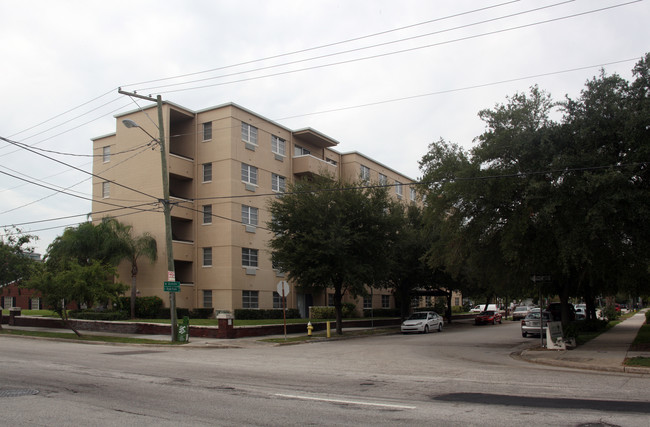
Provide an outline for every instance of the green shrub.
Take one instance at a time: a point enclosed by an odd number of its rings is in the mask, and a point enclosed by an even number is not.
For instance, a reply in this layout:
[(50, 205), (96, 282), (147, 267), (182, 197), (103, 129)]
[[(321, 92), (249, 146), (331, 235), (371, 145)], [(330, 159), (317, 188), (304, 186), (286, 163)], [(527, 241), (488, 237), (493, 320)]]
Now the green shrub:
[(128, 312), (123, 311), (105, 311), (83, 310), (75, 310), (68, 313), (69, 317), (77, 319), (92, 320), (114, 321), (119, 320), (125, 320), (129, 318)]
[(620, 313), (616, 311), (615, 307), (612, 305), (610, 305), (605, 307), (602, 311), (602, 316), (608, 320), (608, 321), (612, 321), (617, 319), (620, 315)]
[(190, 318), (197, 319), (208, 319), (212, 317), (214, 311), (213, 308), (196, 308), (191, 310), (190, 309), (189, 316)]
[(457, 313), (462, 313), (466, 311), (463, 306), (452, 306), (452, 313), (459, 314)]
[(356, 304), (348, 302), (342, 304), (342, 316), (345, 318), (351, 318), (356, 317)]
[(398, 309), (379, 308), (371, 310), (369, 309), (364, 309), (363, 312), (364, 317), (378, 317), (399, 317), (400, 314)]
[[(283, 319), (283, 314), (282, 309), (235, 309), (234, 313), (234, 317), (239, 320), (249, 320), (272, 319)], [(300, 312), (296, 309), (286, 309), (286, 318), (300, 318)]]
[(336, 315), (334, 307), (318, 306), (312, 306), (310, 309), (310, 318), (315, 319), (335, 319)]
[[(147, 297), (136, 297), (135, 306), (135, 314), (137, 318), (146, 319), (153, 319), (158, 317), (164, 304), (162, 298), (155, 296), (149, 296)], [(119, 309), (130, 313), (130, 297), (125, 296), (118, 299), (118, 305)], [(169, 318), (168, 314), (167, 318)]]
[(646, 321), (647, 322), (645, 323), (650, 325), (650, 310), (649, 310), (645, 312)]

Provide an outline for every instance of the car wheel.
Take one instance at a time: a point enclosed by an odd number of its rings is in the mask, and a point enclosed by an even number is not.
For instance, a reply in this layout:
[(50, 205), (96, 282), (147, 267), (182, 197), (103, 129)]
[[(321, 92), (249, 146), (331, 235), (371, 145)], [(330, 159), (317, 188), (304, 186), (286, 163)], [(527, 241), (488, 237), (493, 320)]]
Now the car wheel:
[(500, 319), (498, 323), (501, 324), (502, 324), (502, 319)]
[(437, 331), (438, 329), (438, 332), (442, 332), (443, 328), (442, 322), (441, 324), (440, 322), (438, 325)]
[(522, 337), (526, 338), (528, 335), (527, 333), (522, 331)]
[(494, 325), (495, 324), (495, 320), (493, 318), (492, 320), (492, 324)]
[(424, 332), (426, 335), (429, 331), (429, 326), (427, 325), (426, 324), (424, 328)]

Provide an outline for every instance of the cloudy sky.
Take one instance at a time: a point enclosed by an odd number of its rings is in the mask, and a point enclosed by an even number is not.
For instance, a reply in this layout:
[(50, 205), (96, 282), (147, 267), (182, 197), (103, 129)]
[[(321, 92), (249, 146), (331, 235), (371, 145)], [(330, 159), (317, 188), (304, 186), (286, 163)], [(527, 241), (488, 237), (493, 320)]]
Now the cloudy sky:
[(35, 249), (42, 253), (63, 228), (84, 221), (91, 208), (91, 138), (116, 131), (115, 114), (148, 104), (117, 93), (118, 88), (157, 96), (196, 111), (232, 101), (292, 129), (311, 127), (339, 141), (339, 152), (358, 151), (415, 179), (420, 176), (418, 163), (430, 143), (441, 138), (469, 147), (484, 128), (476, 113), (505, 101), (506, 97), (536, 84), (559, 100), (568, 95), (576, 98), (586, 81), (599, 73), (600, 68), (630, 80), (633, 64), (650, 49), (650, 4), (646, 1), (606, 0), (399, 0), (186, 0), (74, 1), (0, 0), (0, 137), (27, 145), (26, 149), (0, 139), (0, 226), (15, 225), (40, 237)]

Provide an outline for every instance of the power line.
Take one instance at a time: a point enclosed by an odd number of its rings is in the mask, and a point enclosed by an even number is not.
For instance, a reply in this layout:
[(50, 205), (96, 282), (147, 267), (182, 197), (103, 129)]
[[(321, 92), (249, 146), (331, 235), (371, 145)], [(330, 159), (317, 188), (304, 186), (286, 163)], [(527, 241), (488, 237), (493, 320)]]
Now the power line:
[(92, 176), (93, 177), (112, 183), (118, 186), (137, 193), (155, 199), (159, 199), (156, 197), (148, 194), (141, 191), (128, 186), (126, 186), (115, 181), (108, 180), (98, 175), (91, 172), (88, 172), (77, 167), (37, 152), (25, 145), (1, 136), (0, 135), (0, 139), (17, 146), (23, 149), (56, 162), (79, 171)]
[(206, 70), (163, 78), (151, 80), (125, 85), (125, 87), (135, 86), (193, 76), (236, 67), (279, 58), (335, 46), (378, 36), (440, 21), (458, 17), (499, 7), (519, 2), (519, 0), (514, 0), (494, 5), (442, 17), (379, 32), (353, 38), (299, 50), (291, 52), (274, 55), (258, 59), (251, 60), (229, 65)]
[[(389, 52), (346, 60), (325, 64), (268, 74), (260, 76), (250, 77), (224, 82), (170, 90), (160, 92), (164, 94), (194, 90), (227, 85), (266, 78), (273, 77), (335, 66), (373, 59), (425, 49), (478, 38), (517, 30), (530, 27), (559, 21), (608, 10), (639, 2), (644, 0), (634, 0), (634, 1), (564, 16), (545, 20), (487, 32), (435, 43)], [(198, 80), (200, 81), (213, 80), (224, 76), (218, 76), (213, 78)], [(171, 86), (178, 86), (185, 83), (179, 83)], [(139, 89), (142, 90), (148, 90), (153, 88)], [(273, 66), (264, 68), (273, 68)], [(233, 75), (242, 73), (234, 73)]]

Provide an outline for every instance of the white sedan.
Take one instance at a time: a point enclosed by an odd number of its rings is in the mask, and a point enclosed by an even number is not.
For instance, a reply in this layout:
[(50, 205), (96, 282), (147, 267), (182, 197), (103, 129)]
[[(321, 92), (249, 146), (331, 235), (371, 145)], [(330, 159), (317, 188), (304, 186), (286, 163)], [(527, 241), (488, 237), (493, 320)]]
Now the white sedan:
[(436, 330), (441, 332), (444, 324), (443, 317), (432, 311), (426, 312), (418, 312), (414, 313), (401, 324), (401, 332), (404, 333), (412, 332), (427, 333), (431, 330)]

